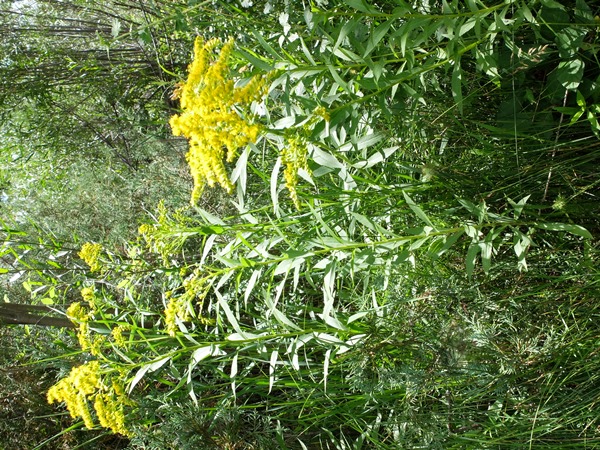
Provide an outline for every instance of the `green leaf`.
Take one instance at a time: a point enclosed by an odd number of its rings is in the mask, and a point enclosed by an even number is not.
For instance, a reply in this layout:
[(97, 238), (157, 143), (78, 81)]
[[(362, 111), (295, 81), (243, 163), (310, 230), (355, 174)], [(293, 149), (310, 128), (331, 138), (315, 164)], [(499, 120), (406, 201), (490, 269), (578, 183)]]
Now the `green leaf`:
[(325, 393), (327, 390), (327, 380), (329, 372), (330, 359), (331, 355), (332, 349), (328, 349), (325, 354), (323, 366), (323, 388)]
[(477, 256), (480, 250), (478, 243), (472, 243), (469, 247), (467, 253), (465, 262), (466, 266), (466, 271), (468, 276), (471, 277), (474, 271)]
[(352, 139), (352, 142), (344, 145), (340, 148), (340, 151), (345, 151), (353, 149), (353, 148), (358, 151), (363, 150), (372, 146), (378, 143), (385, 137), (383, 133), (373, 133), (362, 136), (356, 140)]
[(408, 194), (404, 191), (402, 191), (405, 199), (407, 203), (411, 209), (417, 216), (420, 219), (435, 230), (435, 228), (433, 224), (427, 216), (420, 207), (416, 205), (416, 204)]
[(334, 313), (335, 292), (336, 282), (336, 261), (332, 260), (327, 266), (325, 270), (325, 274), (323, 280), (323, 285), (322, 289), (324, 298), (323, 313), (324, 319), (330, 316), (333, 311)]
[(217, 290), (213, 290), (217, 298), (219, 307), (223, 310), (228, 321), (235, 331), (241, 335), (245, 335), (241, 328), (234, 314), (229, 306), (221, 294)]
[(577, 90), (576, 95), (576, 100), (577, 104), (580, 108), (585, 109), (586, 107), (586, 101), (584, 96), (580, 90)]
[(308, 333), (303, 335), (302, 335), (295, 339), (286, 351), (286, 355), (287, 354), (291, 356), (291, 363), (292, 367), (296, 370), (300, 370), (299, 359), (298, 353), (301, 348), (315, 337), (313, 333)]
[(274, 271), (273, 275), (287, 274), (291, 270), (302, 265), (304, 261), (304, 258), (288, 258), (290, 259), (285, 259), (278, 264)]
[(575, 12), (575, 16), (576, 22), (578, 22), (590, 24), (594, 24), (594, 16), (592, 11), (590, 7), (585, 0), (576, 0)]
[(521, 214), (524, 207), (527, 201), (530, 197), (530, 195), (527, 195), (527, 196), (523, 198), (518, 202), (516, 203), (509, 198), (508, 199), (509, 204), (513, 207), (514, 214), (513, 212), (513, 214), (515, 219), (518, 219)]
[(148, 372), (153, 372), (159, 369), (166, 363), (171, 359), (171, 356), (167, 356), (152, 363), (142, 366), (138, 371), (132, 380), (129, 387), (128, 393), (131, 393), (135, 387), (144, 376)]
[(284, 314), (278, 309), (274, 306), (270, 311), (278, 322), (289, 330), (301, 331), (302, 329), (293, 322)]
[(333, 169), (340, 169), (344, 167), (342, 163), (341, 163), (332, 155), (314, 146), (311, 157), (319, 165)]
[(468, 200), (462, 199), (458, 199), (459, 203), (475, 216), (477, 217), (479, 223), (482, 223), (485, 218), (487, 211), (487, 207), (484, 201), (480, 204), (476, 206)]
[(284, 60), (277, 52), (263, 37), (261, 32), (257, 30), (253, 30), (252, 33), (266, 52), (270, 54), (275, 60), (279, 61)]
[(529, 235), (523, 234), (519, 229), (513, 229), (514, 235), (513, 244), (514, 242), (513, 248), (517, 257), (518, 261), (518, 269), (521, 271), (527, 271), (526, 255), (529, 248), (532, 242)]
[(353, 32), (360, 23), (358, 19), (354, 18), (344, 22), (340, 28), (335, 30), (337, 37), (336, 41), (334, 45), (330, 50), (332, 54), (336, 54), (336, 53), (339, 48), (344, 42), (349, 35)]
[(248, 306), (247, 305), (248, 300), (256, 283), (256, 282), (260, 276), (262, 271), (262, 269), (259, 270), (255, 270), (248, 281), (247, 284), (244, 294), (244, 305)]
[(151, 45), (152, 43), (152, 36), (148, 28), (144, 27), (138, 30), (138, 36), (141, 41), (145, 44), (147, 45)]
[(459, 113), (462, 115), (463, 113), (463, 108), (462, 85), (462, 71), (460, 63), (460, 57), (454, 63), (454, 67), (452, 77), (452, 93), (454, 101), (458, 108)]
[(556, 70), (556, 80), (567, 90), (576, 90), (581, 82), (583, 75), (585, 65), (583, 61), (579, 59), (574, 59), (569, 61), (561, 61)]
[(462, 229), (444, 238), (444, 242), (443, 246), (439, 249), (435, 249), (435, 253), (433, 255), (434, 258), (438, 258), (453, 246), (456, 242), (464, 233), (464, 229)]
[(481, 250), (481, 258), (483, 270), (487, 274), (491, 268), (491, 259), (493, 251), (493, 243), (486, 238), (486, 241), (478, 243)]
[(327, 63), (327, 67), (333, 78), (338, 85), (345, 91), (352, 94), (352, 91), (346, 82), (341, 77), (338, 73), (336, 68), (332, 65)]
[(273, 66), (262, 59), (256, 56), (252, 50), (248, 49), (243, 50), (239, 48), (237, 51), (242, 57), (253, 65), (253, 66), (262, 71), (269, 72), (273, 69)]
[(45, 261), (47, 262), (46, 263), (51, 266), (57, 268), (61, 268), (61, 265), (56, 262), (49, 259)]
[(575, 235), (583, 237), (587, 239), (592, 239), (593, 237), (589, 231), (583, 227), (578, 225), (573, 224), (557, 223), (535, 223), (536, 228), (545, 230), (554, 231), (565, 231)]
[(375, 14), (379, 12), (375, 9), (364, 0), (345, 0), (345, 3), (349, 6), (361, 12), (366, 13), (375, 13)]
[(191, 373), (194, 368), (200, 362), (210, 356), (217, 356), (227, 354), (216, 345), (212, 344), (210, 345), (198, 348), (192, 353), (189, 365), (188, 372), (188, 381), (191, 382)]
[(213, 234), (208, 237), (204, 243), (202, 255), (200, 261), (199, 265), (203, 265), (213, 246), (216, 240), (217, 236), (216, 234)]
[(278, 358), (278, 352), (279, 351), (276, 350), (272, 351), (269, 363), (269, 385), (268, 394), (270, 394), (272, 390), (275, 380), (275, 375), (276, 365)]
[(475, 16), (474, 16), (465, 21), (460, 27), (458, 32), (459, 36), (461, 36), (470, 31), (475, 25), (479, 19), (479, 17)]
[(559, 50), (559, 56), (564, 59), (572, 57), (577, 54), (583, 42), (585, 36), (588, 34), (589, 30), (584, 27), (566, 27), (557, 34), (555, 40)]
[(231, 175), (231, 180), (233, 184), (237, 181), (242, 190), (242, 194), (246, 192), (247, 175), (247, 166), (248, 158), (250, 151), (250, 146), (246, 146), (246, 147), (242, 153), (239, 157), (235, 167)]
[(559, 2), (555, 0), (540, 0), (541, 4), (546, 7), (550, 8), (555, 9), (565, 10), (565, 6), (563, 5)]
[(597, 119), (597, 117), (592, 111), (588, 111), (587, 116), (588, 122), (590, 123), (592, 130), (597, 137), (600, 136), (600, 125)]
[(483, 45), (475, 49), (475, 52), (477, 64), (477, 68), (485, 73), (491, 78), (495, 81), (499, 76), (499, 66), (497, 58), (497, 53), (492, 45)]
[[(302, 50), (307, 60), (311, 66), (317, 66), (317, 62), (313, 59), (313, 54), (312, 56), (311, 51), (307, 46), (303, 38), (299, 37), (300, 42), (302, 47)], [(308, 9), (309, 8), (305, 9), (308, 10)]]
[(281, 215), (279, 206), (278, 195), (278, 180), (279, 170), (282, 164), (281, 157), (278, 157), (273, 167), (270, 179), (270, 191), (274, 214), (278, 217)]
[[(218, 217), (199, 207), (195, 206), (194, 208), (196, 212), (200, 215), (205, 222), (206, 223), (212, 225), (225, 225), (225, 223)], [(212, 230), (211, 232), (208, 234), (212, 234)]]
[(423, 245), (428, 241), (431, 239), (429, 237), (425, 237), (420, 239), (419, 239), (412, 242), (410, 245), (408, 250), (411, 251), (415, 250), (419, 248)]
[(370, 35), (363, 58), (369, 55), (376, 47), (383, 38), (388, 32), (394, 20), (388, 20), (373, 30)]

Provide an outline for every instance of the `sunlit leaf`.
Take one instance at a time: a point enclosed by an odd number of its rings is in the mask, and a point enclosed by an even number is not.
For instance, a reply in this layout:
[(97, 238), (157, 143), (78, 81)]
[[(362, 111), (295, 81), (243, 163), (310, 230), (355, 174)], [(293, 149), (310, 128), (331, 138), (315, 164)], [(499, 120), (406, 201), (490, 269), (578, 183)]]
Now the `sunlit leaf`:
[(593, 237), (589, 231), (585, 228), (579, 225), (574, 224), (558, 223), (536, 223), (536, 228), (552, 231), (565, 231), (575, 235), (583, 237), (587, 239), (592, 239)]

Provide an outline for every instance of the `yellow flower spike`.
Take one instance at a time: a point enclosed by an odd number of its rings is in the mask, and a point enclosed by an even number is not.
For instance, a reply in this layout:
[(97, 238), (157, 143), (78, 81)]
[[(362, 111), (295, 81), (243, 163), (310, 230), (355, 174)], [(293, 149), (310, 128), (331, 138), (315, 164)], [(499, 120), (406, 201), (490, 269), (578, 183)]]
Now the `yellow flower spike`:
[[(134, 406), (133, 402), (126, 397), (124, 388), (121, 380), (113, 380), (111, 384), (103, 382), (101, 376), (100, 365), (98, 361), (93, 361), (72, 369), (68, 377), (64, 378), (49, 389), (47, 397), (49, 403), (64, 402), (71, 416), (75, 419), (80, 418), (88, 429), (96, 427), (92, 413), (95, 412), (101, 426), (111, 429), (115, 433), (130, 436), (131, 434), (125, 425), (125, 415), (124, 410), (125, 406)], [(89, 407), (93, 404), (93, 409)]]
[(102, 335), (96, 335), (91, 342), (91, 345), (89, 346), (89, 350), (92, 355), (96, 356), (100, 356), (102, 353), (102, 348), (106, 342), (106, 337)]
[(282, 149), (281, 154), (282, 163), (285, 165), (284, 174), (286, 188), (288, 189), (290, 198), (297, 209), (300, 209), (300, 204), (296, 188), (298, 181), (298, 173), (299, 169), (309, 170), (307, 163), (308, 151), (306, 139), (298, 135), (294, 135), (294, 136), (287, 138), (287, 145)]
[(88, 316), (87, 311), (83, 308), (79, 302), (73, 302), (69, 307), (66, 312), (67, 317), (72, 320), (76, 321), (87, 320)]
[(125, 426), (125, 419), (123, 411), (123, 406), (118, 397), (116, 399), (113, 395), (107, 394), (97, 394), (94, 403), (94, 408), (98, 416), (98, 419), (102, 427), (111, 429), (115, 433), (126, 435), (130, 435)]
[[(165, 329), (170, 336), (174, 336), (178, 330), (177, 320), (188, 321), (192, 321), (192, 314), (189, 307), (195, 302), (199, 305), (201, 311), (204, 300), (211, 288), (211, 277), (206, 275), (202, 270), (197, 269), (184, 280), (183, 285), (185, 292), (178, 297), (172, 297), (171, 292), (166, 292), (165, 297), (168, 301), (165, 311)], [(195, 316), (194, 319), (203, 324), (209, 324), (210, 320), (205, 317)]]
[(50, 404), (57, 402), (65, 402), (68, 410), (73, 418), (80, 417), (87, 428), (94, 428), (94, 423), (86, 399), (87, 396), (94, 393), (100, 386), (99, 372), (100, 368), (98, 361), (94, 361), (72, 369), (68, 377), (61, 380), (48, 391), (47, 399)]
[(170, 298), (167, 306), (164, 313), (165, 315), (165, 327), (167, 332), (170, 336), (174, 336), (179, 328), (177, 324), (177, 319), (184, 321), (189, 321), (191, 318), (187, 310), (187, 303), (185, 298), (181, 297), (175, 298)]
[[(250, 105), (264, 96), (266, 92), (264, 77), (254, 77), (243, 87), (236, 87), (229, 66), (229, 61), (235, 41), (231, 40), (224, 43), (217, 39), (206, 41), (199, 37), (194, 42), (194, 59), (188, 68), (188, 77), (184, 84), (178, 85), (175, 93), (180, 99), (182, 113), (171, 118), (169, 122), (174, 135), (187, 137), (191, 146), (186, 156), (194, 183), (191, 199), (192, 204), (196, 203), (205, 185), (212, 187), (218, 184), (231, 194), (234, 188), (225, 167), (225, 161), (231, 163), (235, 161), (238, 149), (256, 141), (260, 132), (260, 127), (248, 119)], [(221, 46), (218, 56), (213, 51)]]
[(79, 255), (86, 263), (90, 267), (90, 271), (93, 272), (99, 271), (101, 268), (101, 264), (99, 261), (99, 257), (102, 250), (101, 244), (92, 243), (88, 243), (84, 243), (79, 253)]
[(116, 345), (123, 348), (126, 347), (126, 342), (123, 333), (126, 329), (123, 325), (118, 325), (118, 326), (112, 329), (111, 334), (113, 338)]
[(96, 298), (95, 291), (93, 287), (84, 287), (80, 292), (82, 297), (88, 304), (90, 308), (90, 309), (94, 310), (96, 309), (96, 305), (95, 304)]
[(86, 428), (90, 429), (94, 428), (95, 425), (90, 411), (85, 396), (80, 394), (77, 398), (78, 416), (82, 418), (83, 421)]

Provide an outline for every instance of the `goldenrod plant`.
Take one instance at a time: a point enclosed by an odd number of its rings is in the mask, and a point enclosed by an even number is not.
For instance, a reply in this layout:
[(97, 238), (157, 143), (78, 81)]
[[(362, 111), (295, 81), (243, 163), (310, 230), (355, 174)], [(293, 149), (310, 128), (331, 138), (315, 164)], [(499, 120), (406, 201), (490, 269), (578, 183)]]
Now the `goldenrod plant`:
[[(48, 400), (65, 405), (75, 425), (122, 435), (128, 448), (355, 449), (414, 449), (594, 448), (600, 444), (600, 420), (593, 412), (600, 399), (597, 316), (599, 312), (597, 173), (599, 148), (594, 112), (597, 106), (597, 23), (591, 3), (580, 0), (568, 7), (557, 1), (424, 2), (317, 0), (310, 2), (192, 2), (139, 31), (154, 43), (161, 27), (171, 21), (194, 54), (186, 74), (166, 69), (180, 109), (170, 120), (171, 131), (188, 140), (186, 161), (192, 174), (191, 204), (172, 207), (165, 200), (143, 220), (136, 237), (119, 246), (80, 242), (70, 253), (80, 274), (60, 303), (53, 283), (27, 284), (35, 301), (53, 289), (56, 306), (74, 323), (69, 337), (61, 337), (66, 357), (49, 361), (58, 366)], [(17, 263), (18, 248), (7, 246), (5, 257)], [(214, 202), (213, 186), (227, 193)]]

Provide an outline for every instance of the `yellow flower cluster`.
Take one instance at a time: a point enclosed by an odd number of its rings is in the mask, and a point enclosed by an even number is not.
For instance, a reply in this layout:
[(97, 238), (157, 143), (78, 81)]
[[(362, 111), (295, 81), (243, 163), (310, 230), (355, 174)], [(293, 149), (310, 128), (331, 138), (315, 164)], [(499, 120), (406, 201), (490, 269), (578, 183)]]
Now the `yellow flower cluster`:
[(123, 332), (126, 331), (126, 327), (122, 325), (119, 325), (112, 329), (111, 334), (113, 338), (116, 345), (120, 347), (126, 347), (126, 343), (125, 338), (123, 335)]
[(167, 332), (170, 336), (174, 336), (179, 328), (177, 324), (177, 320), (185, 321), (189, 321), (191, 318), (188, 308), (188, 304), (185, 298), (179, 297), (173, 297), (167, 292), (168, 303), (164, 312), (165, 316), (165, 327)]
[(113, 391), (109, 393), (99, 393), (95, 395), (94, 408), (101, 426), (110, 429), (115, 433), (126, 435), (130, 434), (125, 425), (125, 417), (123, 409), (123, 400)]
[(308, 142), (307, 138), (316, 124), (323, 120), (330, 121), (330, 113), (322, 106), (316, 106), (308, 120), (300, 127), (294, 130), (287, 130), (286, 135), (285, 146), (281, 149), (280, 154), (282, 162), (285, 166), (284, 171), (285, 185), (289, 192), (289, 196), (297, 209), (300, 209), (300, 204), (296, 188), (298, 181), (298, 173), (301, 168), (310, 174), (307, 161), (308, 157)]
[(223, 44), (217, 58), (215, 51), (221, 44), (221, 40), (213, 39), (205, 42), (202, 38), (197, 37), (194, 46), (194, 59), (188, 68), (188, 79), (174, 92), (174, 97), (179, 97), (183, 112), (171, 118), (170, 123), (174, 136), (183, 135), (189, 139), (190, 148), (186, 156), (194, 182), (194, 189), (192, 195), (192, 205), (197, 201), (205, 185), (212, 187), (218, 184), (229, 192), (233, 192), (233, 185), (227, 173), (224, 161), (233, 162), (237, 154), (237, 150), (258, 138), (260, 127), (248, 119), (249, 107), (253, 101), (260, 100), (266, 93), (265, 77), (253, 77), (244, 87), (235, 87), (228, 64), (234, 43), (232, 39)]
[[(169, 301), (165, 310), (165, 321), (166, 331), (173, 337), (178, 329), (177, 320), (188, 321), (192, 320), (191, 309), (192, 302), (198, 303), (202, 307), (203, 302), (211, 287), (209, 276), (201, 276), (202, 272), (197, 269), (183, 282), (185, 291), (180, 297), (173, 297), (171, 292), (167, 292), (166, 296)], [(209, 319), (199, 317), (199, 323), (210, 323)]]
[(178, 253), (181, 247), (189, 234), (189, 228), (197, 224), (186, 213), (187, 208), (181, 208), (174, 211), (168, 211), (162, 199), (157, 206), (157, 213), (156, 222), (152, 224), (143, 224), (137, 229), (140, 236), (145, 242), (146, 246), (151, 252), (160, 254), (163, 260), (163, 264), (168, 267), (172, 266), (173, 260), (173, 255)]
[(322, 119), (328, 122), (330, 121), (330, 115), (326, 108), (322, 106), (317, 106), (313, 112), (313, 117), (312, 115), (311, 120), (315, 123), (320, 119)]
[(73, 322), (78, 325), (77, 335), (80, 347), (84, 350), (88, 350), (91, 354), (96, 356), (100, 355), (102, 346), (106, 340), (105, 336), (99, 335), (92, 336), (89, 324), (92, 314), (87, 311), (79, 302), (75, 302), (70, 305), (66, 312), (67, 317)]
[(308, 151), (306, 138), (296, 134), (291, 136), (286, 139), (287, 145), (282, 148), (281, 155), (282, 162), (285, 166), (284, 171), (285, 185), (289, 192), (290, 197), (297, 209), (300, 209), (300, 204), (296, 188), (298, 181), (298, 170), (303, 169), (309, 171), (307, 163)]
[(95, 291), (93, 287), (86, 287), (80, 290), (80, 292), (83, 299), (88, 303), (91, 310), (96, 310), (96, 298)]
[(101, 265), (99, 261), (99, 257), (103, 247), (99, 244), (93, 243), (88, 243), (84, 243), (79, 253), (79, 255), (86, 263), (90, 267), (90, 271), (93, 272), (99, 271), (101, 269)]
[(50, 388), (47, 394), (47, 399), (50, 404), (57, 402), (64, 402), (72, 418), (81, 418), (88, 429), (96, 427), (89, 406), (89, 402), (93, 401), (94, 408), (101, 426), (110, 428), (113, 432), (128, 436), (130, 434), (125, 425), (124, 407), (134, 403), (126, 397), (122, 380), (113, 380), (110, 387), (103, 382), (100, 372), (100, 365), (98, 361), (93, 361), (72, 369), (68, 377), (64, 378)]
[(57, 402), (65, 402), (72, 418), (81, 418), (88, 429), (94, 428), (94, 423), (87, 402), (87, 396), (93, 395), (100, 386), (100, 380), (99, 373), (100, 367), (98, 361), (94, 361), (72, 369), (68, 377), (61, 380), (56, 384), (50, 388), (47, 394), (47, 399), (50, 404)]

